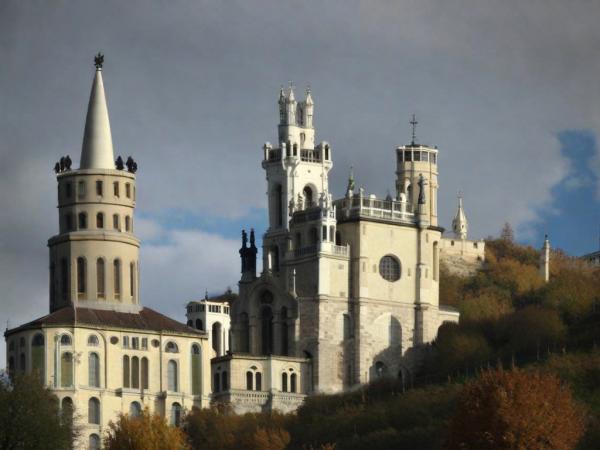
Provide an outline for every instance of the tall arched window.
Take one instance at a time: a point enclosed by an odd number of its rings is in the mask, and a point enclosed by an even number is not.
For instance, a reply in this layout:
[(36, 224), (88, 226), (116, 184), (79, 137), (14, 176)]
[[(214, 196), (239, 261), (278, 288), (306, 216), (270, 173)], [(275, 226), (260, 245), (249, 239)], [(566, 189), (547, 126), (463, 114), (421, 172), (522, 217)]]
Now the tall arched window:
[(260, 372), (256, 372), (255, 375), (255, 390), (260, 391), (262, 390), (262, 375)]
[(304, 204), (304, 208), (309, 208), (313, 206), (313, 192), (311, 188), (309, 186), (305, 186), (303, 190)]
[(281, 387), (282, 392), (287, 392), (288, 388), (288, 376), (286, 372), (285, 371), (282, 375), (281, 384), (282, 382), (282, 389)]
[(121, 264), (120, 260), (116, 259), (115, 261), (114, 259), (114, 268), (113, 266), (114, 272), (114, 293), (115, 299), (120, 299), (121, 289)]
[(125, 231), (128, 232), (130, 231), (130, 216), (126, 215), (128, 216), (125, 216)]
[(170, 353), (177, 353), (179, 352), (178, 347), (176, 343), (172, 341), (171, 341), (167, 343), (165, 348), (165, 352)]
[(130, 386), (130, 361), (129, 356), (125, 355), (124, 357), (123, 355), (123, 387), (125, 388), (129, 388)]
[(171, 425), (176, 427), (180, 426), (181, 420), (181, 405), (178, 403), (174, 403), (172, 404), (171, 413)]
[(201, 376), (201, 349), (199, 345), (193, 344), (191, 348), (191, 354), (192, 376), (192, 392), (195, 396), (201, 394), (201, 385), (202, 381)]
[(69, 334), (64, 334), (62, 336), (61, 334), (60, 342), (61, 346), (71, 346), (72, 344), (72, 340)]
[(227, 371), (223, 371), (221, 374), (221, 382), (222, 388), (224, 391), (228, 389), (228, 373)]
[(136, 401), (133, 401), (130, 405), (130, 416), (134, 418), (136, 418), (140, 416), (142, 411), (140, 403)]
[(219, 373), (215, 373), (213, 377), (213, 391), (215, 392), (219, 392), (220, 390), (220, 375)]
[(276, 225), (279, 227), (281, 227), (283, 223), (283, 212), (284, 208), (283, 203), (283, 199), (282, 186), (278, 184), (275, 188), (275, 203)]
[(89, 346), (98, 347), (99, 345), (99, 340), (97, 336), (93, 334), (88, 337), (87, 344)]
[(171, 359), (168, 363), (168, 390), (174, 392), (178, 392), (178, 371), (177, 362)]
[(100, 402), (97, 398), (91, 397), (88, 402), (88, 423), (93, 424), (100, 424)]
[(282, 307), (280, 312), (281, 330), (281, 354), (287, 356), (289, 352), (288, 336), (287, 309), (286, 307)]
[(130, 295), (132, 299), (133, 302), (135, 302), (135, 263), (131, 262), (129, 267), (130, 275)]
[(196, 319), (196, 328), (200, 330), (203, 330), (203, 323), (201, 319)]
[(61, 296), (63, 300), (68, 300), (69, 284), (68, 279), (69, 281), (68, 265), (67, 261), (64, 257), (60, 262), (61, 270)]
[(144, 389), (149, 389), (149, 362), (148, 358), (144, 357), (143, 357), (141, 361), (141, 380), (142, 386), (140, 386)]
[(81, 299), (85, 298), (86, 290), (86, 260), (82, 257), (77, 257), (77, 286), (78, 298)]
[(137, 356), (133, 356), (131, 360), (131, 387), (134, 389), (139, 389), (140, 385), (139, 386), (140, 378), (140, 370), (139, 359)]
[(295, 393), (297, 392), (297, 375), (294, 373), (292, 373), (290, 377), (290, 392)]
[(120, 229), (119, 216), (118, 214), (114, 214), (113, 217), (113, 228), (114, 230), (118, 230)]
[(44, 384), (44, 377), (45, 373), (44, 366), (44, 336), (41, 334), (36, 334), (32, 341), (31, 355), (32, 361), (32, 371), (38, 375)]
[(78, 228), (81, 229), (86, 229), (87, 227), (87, 214), (83, 212), (82, 212), (78, 214)]
[(262, 346), (261, 353), (264, 355), (269, 355), (273, 353), (273, 315), (272, 310), (270, 306), (264, 305), (261, 310), (261, 320), (262, 342)]
[(104, 227), (104, 215), (102, 212), (98, 212), (96, 216), (96, 227), (99, 229), (103, 229)]
[(246, 389), (249, 390), (253, 390), (253, 372), (249, 371), (247, 371), (246, 374)]
[(98, 257), (96, 266), (97, 272), (97, 295), (100, 299), (105, 297), (105, 264), (104, 259)]
[(93, 352), (89, 354), (88, 361), (88, 385), (92, 387), (100, 387), (100, 361), (99, 357), (97, 353)]
[(212, 327), (212, 333), (211, 337), (212, 343), (212, 347), (215, 351), (217, 356), (222, 356), (222, 344), (221, 346), (222, 327), (220, 322), (215, 322)]
[(61, 402), (61, 414), (64, 420), (66, 420), (70, 423), (72, 423), (74, 408), (72, 399), (69, 397), (64, 397)]
[(64, 352), (61, 356), (61, 364), (60, 371), (61, 387), (71, 387), (73, 384), (73, 360), (72, 353), (68, 352)]

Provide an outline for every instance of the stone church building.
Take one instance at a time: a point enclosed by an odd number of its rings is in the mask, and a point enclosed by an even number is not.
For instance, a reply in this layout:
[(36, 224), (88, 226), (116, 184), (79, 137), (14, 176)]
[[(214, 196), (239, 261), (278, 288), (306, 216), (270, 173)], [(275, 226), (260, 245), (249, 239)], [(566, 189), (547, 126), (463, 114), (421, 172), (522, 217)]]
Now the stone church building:
[[(412, 143), (396, 148), (396, 192), (394, 197), (378, 198), (356, 187), (351, 175), (344, 197), (334, 200), (329, 187), (329, 173), (333, 166), (333, 149), (327, 141), (315, 143), (314, 103), (309, 89), (303, 101), (296, 101), (292, 87), (279, 93), (279, 120), (277, 145), (264, 144), (261, 164), (266, 173), (269, 225), (262, 240), (263, 272), (257, 275), (255, 232), (243, 233), (241, 250), (242, 273), (239, 285), (239, 297), (231, 305), (231, 353), (212, 359), (213, 400), (231, 404), (237, 412), (277, 409), (287, 411), (295, 409), (307, 394), (341, 392), (384, 375), (409, 379), (419, 361), (418, 345), (433, 341), (442, 322), (458, 322), (458, 311), (439, 305), (439, 269), (443, 230), (438, 224), (438, 148)], [(215, 385), (221, 371), (231, 374), (229, 385)]]

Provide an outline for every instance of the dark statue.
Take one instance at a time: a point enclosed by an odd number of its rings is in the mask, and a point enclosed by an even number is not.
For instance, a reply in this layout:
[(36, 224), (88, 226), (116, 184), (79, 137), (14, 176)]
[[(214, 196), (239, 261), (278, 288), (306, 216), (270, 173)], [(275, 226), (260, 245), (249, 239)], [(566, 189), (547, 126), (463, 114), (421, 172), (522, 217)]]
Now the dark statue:
[(65, 158), (65, 170), (70, 171), (71, 169), (72, 161), (69, 155), (68, 154)]
[(104, 59), (104, 55), (103, 54), (99, 52), (94, 58), (94, 64), (96, 68), (97, 69), (101, 69), (103, 66)]
[(418, 204), (425, 204), (425, 188), (426, 182), (422, 174), (420, 174), (418, 183), (419, 189)]
[(247, 239), (247, 234), (245, 230), (242, 230), (242, 247), (245, 248), (247, 247), (248, 237)]
[(129, 156), (125, 164), (127, 167), (128, 171), (132, 173), (136, 173), (137, 169), (137, 164), (131, 156)]
[(61, 157), (59, 161), (60, 167), (60, 172), (64, 171), (65, 169), (65, 158), (63, 157)]
[(54, 169), (55, 173), (59, 173), (60, 171), (60, 163), (58, 162), (57, 161), (54, 167)]
[(115, 162), (116, 168), (118, 170), (123, 170), (124, 166), (123, 160), (121, 156), (118, 156)]

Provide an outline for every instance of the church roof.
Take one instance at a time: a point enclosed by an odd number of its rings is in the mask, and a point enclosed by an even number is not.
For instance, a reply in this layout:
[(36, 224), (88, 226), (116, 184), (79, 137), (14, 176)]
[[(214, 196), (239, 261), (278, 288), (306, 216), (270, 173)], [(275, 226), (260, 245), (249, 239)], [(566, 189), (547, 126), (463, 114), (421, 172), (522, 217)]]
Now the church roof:
[(103, 310), (68, 306), (18, 327), (5, 331), (5, 336), (27, 329), (33, 329), (51, 326), (63, 326), (86, 325), (102, 328), (112, 328), (135, 329), (146, 331), (156, 331), (202, 335), (206, 333), (195, 329), (148, 308), (144, 307), (139, 313), (128, 313), (109, 310)]
[(102, 76), (102, 61), (96, 57), (96, 70), (89, 101), (80, 162), (80, 169), (115, 169), (113, 146), (106, 100)]

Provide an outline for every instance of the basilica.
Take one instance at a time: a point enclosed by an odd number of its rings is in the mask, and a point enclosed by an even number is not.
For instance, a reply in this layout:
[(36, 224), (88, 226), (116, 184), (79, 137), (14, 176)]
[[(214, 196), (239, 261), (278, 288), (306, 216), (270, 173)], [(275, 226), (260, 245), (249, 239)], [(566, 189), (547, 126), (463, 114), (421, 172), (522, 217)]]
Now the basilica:
[[(395, 377), (408, 384), (421, 362), (423, 345), (434, 340), (441, 323), (459, 321), (458, 311), (439, 304), (440, 261), (462, 261), (469, 266), (483, 262), (484, 242), (467, 240), (467, 221), (461, 198), (452, 226), (453, 235), (445, 238), (438, 222), (438, 179), (440, 158), (438, 148), (416, 143), (416, 139), (389, 152), (395, 160), (395, 193), (382, 199), (357, 187), (351, 174), (342, 198), (334, 198), (328, 182), (334, 159), (334, 147), (325, 141), (316, 142), (313, 120), (315, 106), (310, 89), (299, 102), (292, 88), (280, 90), (278, 101), (279, 120), (276, 144), (265, 143), (259, 156), (266, 175), (268, 227), (257, 247), (257, 230), (243, 231), (240, 251), (241, 273), (238, 292), (188, 302), (184, 324), (143, 306), (140, 299), (139, 240), (135, 234), (136, 179), (137, 163), (132, 157), (115, 156), (102, 77), (103, 56), (97, 56), (78, 169), (67, 155), (57, 162), (58, 233), (49, 239), (49, 314), (5, 332), (9, 373), (35, 373), (57, 396), (64, 411), (74, 411), (83, 429), (78, 448), (100, 448), (102, 433), (119, 412), (137, 415), (145, 406), (177, 425), (186, 410), (224, 403), (236, 411), (294, 411), (309, 394), (343, 392), (382, 377)], [(259, 252), (263, 257), (260, 272), (257, 263)]]

